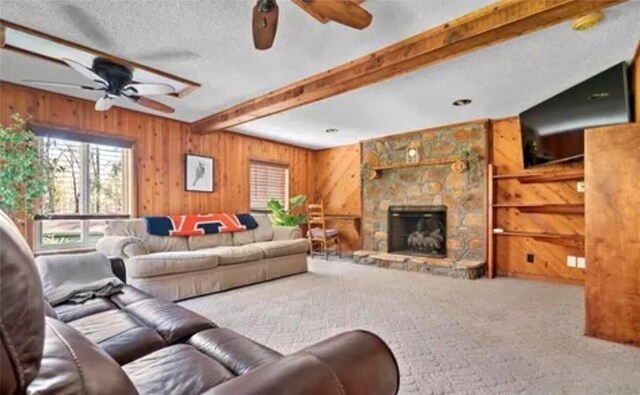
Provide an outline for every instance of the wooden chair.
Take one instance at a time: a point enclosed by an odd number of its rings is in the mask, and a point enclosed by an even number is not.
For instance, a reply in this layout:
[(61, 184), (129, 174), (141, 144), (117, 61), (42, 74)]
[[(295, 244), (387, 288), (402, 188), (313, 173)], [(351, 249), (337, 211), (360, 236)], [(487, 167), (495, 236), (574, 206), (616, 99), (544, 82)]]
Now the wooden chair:
[(324, 211), (322, 204), (308, 204), (307, 209), (307, 217), (308, 231), (307, 233), (310, 245), (311, 252), (311, 256), (313, 259), (314, 254), (324, 255), (327, 261), (330, 252), (337, 253), (340, 258), (341, 256), (339, 233), (338, 229), (327, 229), (326, 227)]

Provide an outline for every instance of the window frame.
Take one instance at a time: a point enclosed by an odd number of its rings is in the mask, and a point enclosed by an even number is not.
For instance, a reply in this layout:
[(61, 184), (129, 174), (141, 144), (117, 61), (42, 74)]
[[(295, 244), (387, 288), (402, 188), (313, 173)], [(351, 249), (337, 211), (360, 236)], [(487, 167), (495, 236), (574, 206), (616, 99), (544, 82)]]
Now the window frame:
[(268, 208), (260, 209), (254, 209), (251, 204), (252, 198), (251, 172), (252, 164), (256, 164), (278, 168), (285, 169), (285, 189), (284, 202), (285, 210), (289, 209), (290, 192), (291, 174), (289, 163), (285, 162), (271, 161), (255, 158), (249, 158), (248, 167), (248, 185), (249, 187), (248, 200), (249, 211), (256, 213), (268, 213), (272, 212)]
[[(108, 137), (87, 132), (79, 132), (66, 129), (61, 129), (38, 123), (29, 122), (29, 128), (39, 137), (48, 137), (73, 141), (81, 144), (81, 187), (80, 211), (86, 214), (67, 213), (61, 214), (49, 213), (35, 215), (33, 223), (34, 251), (40, 253), (85, 249), (93, 249), (96, 244), (89, 241), (90, 220), (127, 219), (135, 217), (136, 205), (136, 195), (135, 182), (136, 168), (134, 159), (136, 146), (134, 141), (126, 138)], [(126, 149), (123, 159), (123, 183), (123, 194), (124, 198), (123, 207), (124, 214), (89, 214), (90, 180), (90, 144), (97, 145), (107, 145)], [(81, 222), (81, 241), (59, 245), (54, 244), (50, 245), (43, 244), (43, 223), (47, 220), (77, 220)]]

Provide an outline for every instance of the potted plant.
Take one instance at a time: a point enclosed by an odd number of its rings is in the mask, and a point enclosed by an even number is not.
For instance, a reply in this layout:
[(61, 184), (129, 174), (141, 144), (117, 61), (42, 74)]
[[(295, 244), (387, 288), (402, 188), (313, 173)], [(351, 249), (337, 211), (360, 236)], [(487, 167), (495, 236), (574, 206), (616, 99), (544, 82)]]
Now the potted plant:
[(289, 208), (287, 211), (283, 205), (278, 199), (270, 199), (267, 203), (267, 207), (271, 212), (270, 218), (273, 225), (276, 226), (298, 226), (306, 223), (306, 217), (302, 214), (294, 214), (293, 211), (298, 208), (301, 207), (306, 199), (306, 195), (298, 195), (289, 199)]
[(0, 209), (19, 222), (25, 213), (29, 219), (34, 217), (36, 203), (45, 195), (47, 188), (47, 171), (52, 166), (40, 158), (37, 136), (27, 129), (27, 121), (18, 114), (12, 114), (12, 123), (8, 126), (0, 125)]

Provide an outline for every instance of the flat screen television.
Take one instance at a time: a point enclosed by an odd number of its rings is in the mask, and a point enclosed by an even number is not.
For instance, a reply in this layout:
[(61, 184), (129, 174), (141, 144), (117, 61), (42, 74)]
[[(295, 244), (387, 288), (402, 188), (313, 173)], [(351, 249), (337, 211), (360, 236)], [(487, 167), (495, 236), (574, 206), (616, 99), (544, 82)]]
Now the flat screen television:
[(524, 167), (528, 168), (578, 159), (584, 157), (584, 129), (622, 123), (632, 122), (630, 91), (628, 79), (628, 66), (626, 62), (622, 62), (577, 85), (570, 88), (520, 114)]

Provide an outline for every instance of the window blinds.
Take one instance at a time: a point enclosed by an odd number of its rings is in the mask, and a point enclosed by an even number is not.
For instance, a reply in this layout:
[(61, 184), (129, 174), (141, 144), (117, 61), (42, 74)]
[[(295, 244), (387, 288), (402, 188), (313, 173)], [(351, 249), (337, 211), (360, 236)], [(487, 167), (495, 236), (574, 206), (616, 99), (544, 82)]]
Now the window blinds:
[(250, 163), (250, 209), (253, 211), (262, 211), (267, 210), (266, 204), (271, 199), (278, 199), (283, 205), (288, 206), (288, 167), (285, 165), (256, 161), (251, 160)]

